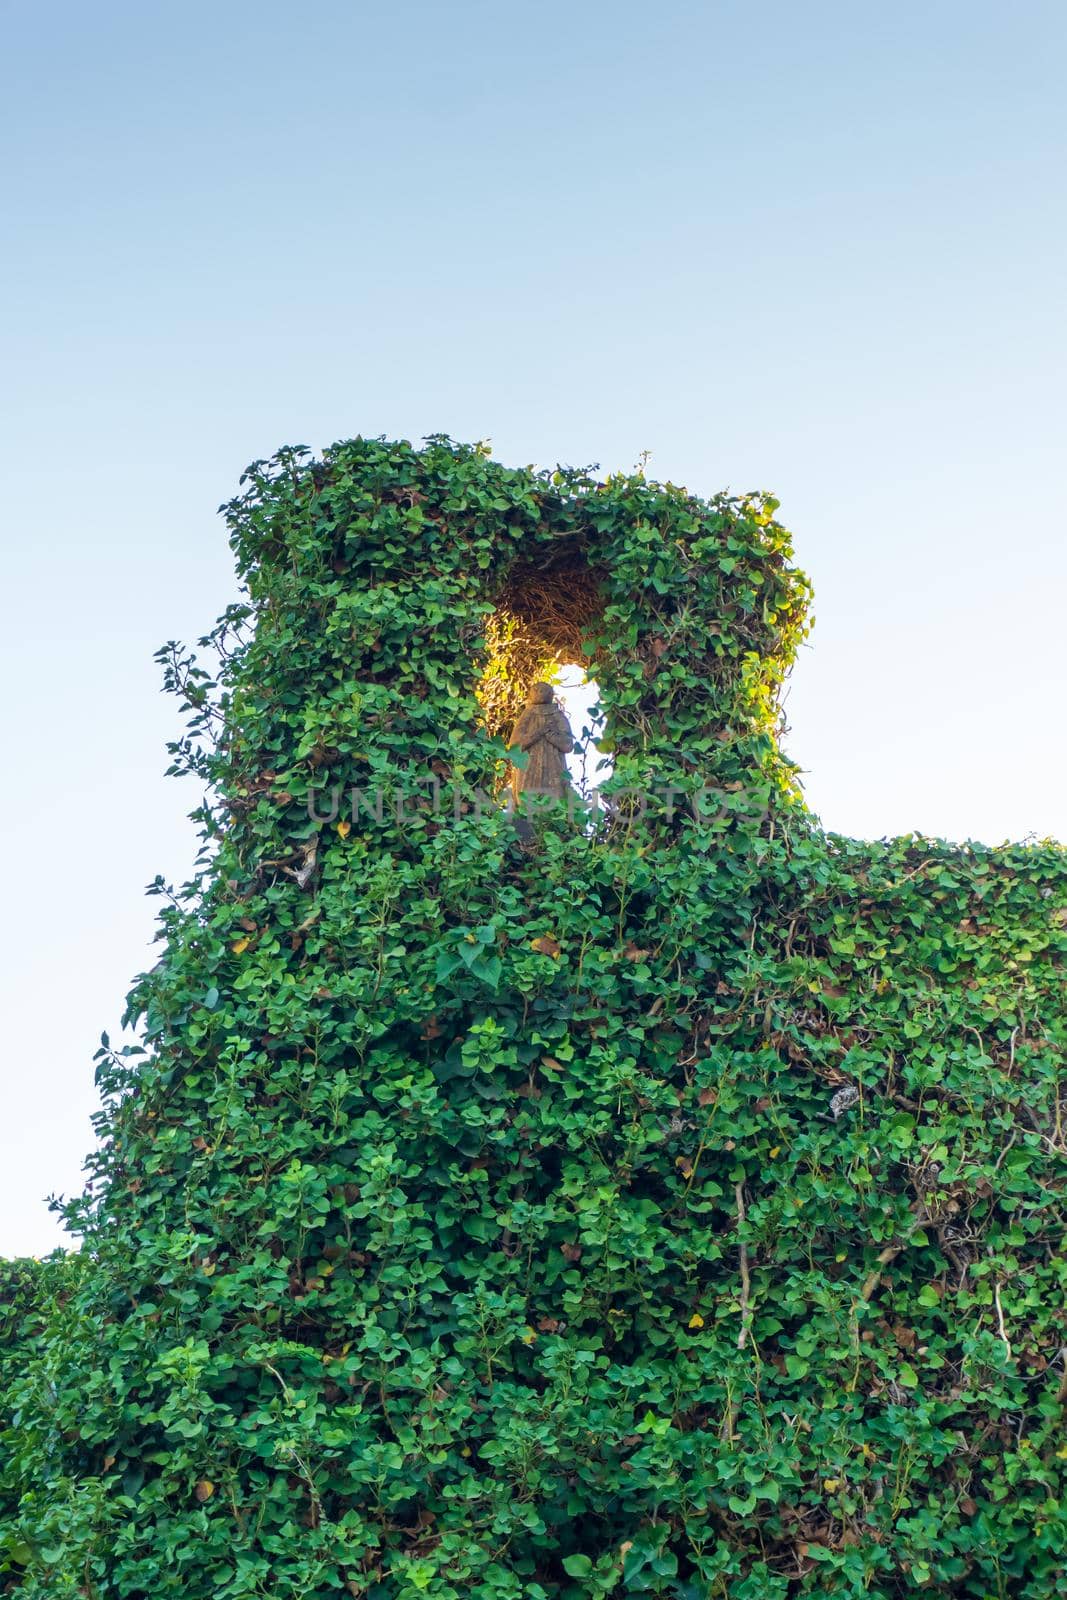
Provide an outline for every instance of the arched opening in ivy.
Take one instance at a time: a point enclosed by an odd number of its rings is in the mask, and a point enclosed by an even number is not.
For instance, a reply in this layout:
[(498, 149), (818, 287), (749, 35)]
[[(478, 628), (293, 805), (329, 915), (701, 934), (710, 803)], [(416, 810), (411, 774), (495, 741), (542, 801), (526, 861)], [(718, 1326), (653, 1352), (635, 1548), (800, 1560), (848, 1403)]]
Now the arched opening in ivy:
[(531, 684), (544, 680), (554, 684), (574, 730), (575, 748), (567, 762), (574, 787), (586, 798), (610, 773), (610, 764), (597, 746), (604, 732), (604, 720), (596, 674), (602, 648), (605, 574), (589, 563), (577, 540), (557, 540), (550, 548), (514, 561), (493, 597), (493, 610), (486, 623), (484, 660), (476, 692), (488, 732), (505, 740), (524, 706)]

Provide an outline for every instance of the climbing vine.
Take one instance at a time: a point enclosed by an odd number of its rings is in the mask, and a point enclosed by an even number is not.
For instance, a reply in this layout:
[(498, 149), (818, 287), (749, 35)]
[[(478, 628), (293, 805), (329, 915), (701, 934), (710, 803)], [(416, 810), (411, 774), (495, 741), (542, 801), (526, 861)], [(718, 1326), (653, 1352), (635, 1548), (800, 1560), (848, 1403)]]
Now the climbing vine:
[[(635, 1593), (685, 1600), (937, 1595), (1050, 1600), (1065, 1562), (1062, 1015), (1067, 879), (1060, 846), (959, 847), (915, 837), (869, 845), (825, 834), (807, 812), (778, 740), (778, 694), (805, 628), (808, 593), (770, 496), (700, 498), (642, 477), (512, 469), (437, 437), (423, 447), (366, 439), (253, 464), (226, 513), (245, 596), (194, 654), (168, 646), (162, 662), (189, 720), (171, 762), (207, 783), (200, 870), (183, 890), (160, 889), (162, 957), (128, 1002), (143, 1044), (100, 1049), (103, 1140), (72, 1218), (86, 1242), (63, 1292), (6, 1324), (24, 1359), (5, 1367), (8, 1517), (0, 1561), (8, 1592), (38, 1599), (391, 1600), (570, 1600)], [(576, 654), (595, 664), (614, 801), (594, 823), (548, 810), (525, 841), (493, 797), (507, 716), (528, 670)]]

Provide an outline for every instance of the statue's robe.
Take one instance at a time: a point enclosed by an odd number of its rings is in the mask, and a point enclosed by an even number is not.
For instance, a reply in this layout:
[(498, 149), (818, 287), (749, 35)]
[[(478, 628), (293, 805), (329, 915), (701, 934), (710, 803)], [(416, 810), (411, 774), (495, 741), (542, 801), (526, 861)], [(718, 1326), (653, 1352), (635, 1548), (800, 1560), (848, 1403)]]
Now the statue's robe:
[(573, 749), (574, 741), (566, 716), (556, 704), (529, 704), (519, 716), (509, 742), (527, 753), (529, 759), (521, 770), (513, 766), (511, 785), (516, 802), (522, 793), (535, 793), (563, 798), (568, 787), (564, 756)]

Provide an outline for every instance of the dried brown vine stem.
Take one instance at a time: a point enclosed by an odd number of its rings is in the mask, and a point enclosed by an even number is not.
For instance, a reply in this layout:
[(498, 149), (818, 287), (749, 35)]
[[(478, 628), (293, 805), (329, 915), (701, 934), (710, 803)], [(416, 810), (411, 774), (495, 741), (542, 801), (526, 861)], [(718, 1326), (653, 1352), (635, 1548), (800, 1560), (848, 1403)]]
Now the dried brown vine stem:
[(743, 1350), (748, 1339), (751, 1320), (750, 1295), (750, 1277), (747, 1245), (740, 1233), (745, 1223), (746, 1217), (743, 1192), (743, 1179), (735, 1183), (735, 1197), (739, 1238), (740, 1301), (741, 1325), (737, 1340), (738, 1349)]
[(882, 1270), (892, 1262), (904, 1249), (908, 1241), (905, 1240), (899, 1243), (885, 1247), (876, 1258), (877, 1265), (864, 1281), (859, 1296), (860, 1302), (869, 1302), (881, 1283)]
[[(737, 1348), (742, 1351), (749, 1340), (751, 1319), (750, 1294), (751, 1290), (749, 1258), (747, 1244), (741, 1235), (746, 1219), (744, 1199), (744, 1180), (735, 1182), (735, 1203), (739, 1236), (738, 1240), (740, 1284), (739, 1300), (741, 1324), (737, 1339)], [(718, 1434), (722, 1440), (728, 1442), (734, 1440), (738, 1406), (728, 1390), (728, 1399)]]
[(995, 1282), (993, 1288), (994, 1301), (997, 1318), (999, 1336), (1004, 1346), (1007, 1360), (1012, 1361), (1012, 1347), (1007, 1333), (1000, 1295), (1000, 1284)]

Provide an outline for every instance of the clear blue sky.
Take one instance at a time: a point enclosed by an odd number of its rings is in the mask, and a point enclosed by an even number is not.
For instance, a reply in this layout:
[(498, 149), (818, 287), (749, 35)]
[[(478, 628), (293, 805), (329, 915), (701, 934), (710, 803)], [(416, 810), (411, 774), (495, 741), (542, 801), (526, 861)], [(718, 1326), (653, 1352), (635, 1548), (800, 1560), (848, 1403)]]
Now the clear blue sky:
[(3, 636), (10, 766), (4, 787), (6, 909), (0, 954), (7, 1042), (0, 1250), (44, 1250), (56, 1235), (38, 1197), (77, 1188), (93, 1099), (90, 1058), (101, 1028), (115, 1030), (129, 978), (147, 962), (153, 907), (140, 890), (157, 871), (180, 877), (192, 861), (191, 792), (161, 776), (174, 721), (150, 655), (166, 637), (195, 637), (234, 594), (223, 527), (213, 514), (248, 461), (287, 441), (319, 446), (355, 432), (489, 438), (502, 460), (630, 467), (647, 448), (652, 472), (698, 490), (772, 488), (816, 587), (818, 624), (790, 690), (790, 748), (807, 770), (809, 800), (829, 826), (860, 835), (924, 830), (953, 838), (1067, 834), (1063, 701), (1065, 249), (1063, 76), (1067, 12), (1059, 0), (654, 4), (632, 0), (317, 4), (2, 0), (4, 195), (0, 216), (6, 418), (2, 434), (7, 615)]

